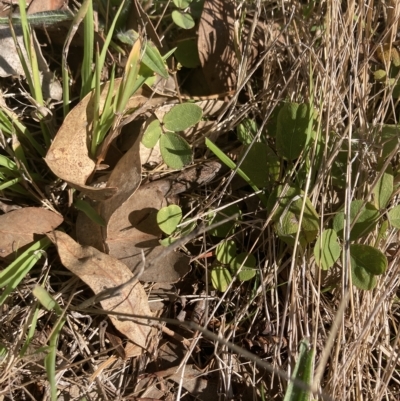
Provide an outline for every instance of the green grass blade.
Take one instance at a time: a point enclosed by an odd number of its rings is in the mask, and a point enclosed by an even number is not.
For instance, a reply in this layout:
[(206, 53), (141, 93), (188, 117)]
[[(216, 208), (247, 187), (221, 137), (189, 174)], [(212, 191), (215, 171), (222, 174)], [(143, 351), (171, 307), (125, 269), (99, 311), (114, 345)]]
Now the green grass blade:
[[(30, 93), (37, 103), (38, 106), (44, 106), (44, 102), (43, 97), (40, 78), (40, 74), (36, 52), (32, 38), (32, 32), (27, 18), (26, 9), (26, 0), (19, 0), (19, 5), (22, 29), (25, 48), (27, 53), (30, 66), (29, 68), (21, 51), (13, 29), (10, 23), (10, 27), (16, 46), (19, 57), (24, 70), (25, 76), (28, 82), (30, 89)], [(50, 135), (47, 126), (42, 121), (40, 124), (43, 137), (47, 148), (50, 146)]]
[(18, 135), (20, 142), (24, 138), (29, 141), (30, 144), (40, 156), (44, 157), (46, 153), (45, 149), (36, 141), (29, 131), (16, 117), (13, 112), (7, 109), (0, 106), (0, 128), (6, 133), (10, 136), (16, 131), (21, 133)]
[[(81, 99), (92, 90), (92, 78), (93, 76), (92, 67), (94, 51), (94, 24), (93, 5), (90, 0), (86, 14), (84, 18), (84, 54), (82, 66), (81, 71), (82, 78)], [(98, 60), (96, 60), (96, 68), (97, 66)]]
[[(54, 25), (64, 21), (70, 20), (73, 18), (73, 14), (67, 10), (58, 10), (54, 11), (47, 11), (35, 13), (26, 16), (27, 22), (32, 26), (44, 26), (46, 27)], [(10, 19), (13, 25), (22, 25), (22, 20), (20, 14), (12, 14), (11, 18), (5, 17), (0, 17), (0, 25), (4, 24), (8, 24)]]
[[(304, 339), (300, 342), (299, 351), (299, 358), (297, 362), (293, 371), (292, 379), (304, 381), (302, 382), (310, 387), (312, 383), (311, 384), (313, 372), (314, 353), (312, 349), (310, 351), (309, 346), (310, 346), (308, 340)], [(288, 387), (283, 401), (310, 401), (310, 392), (299, 387), (295, 385), (292, 380), (288, 385)]]
[(141, 41), (137, 40), (132, 48), (125, 67), (124, 77), (123, 78), (116, 97), (118, 99), (116, 109), (117, 114), (123, 113), (130, 97), (134, 94), (135, 82), (138, 76), (140, 65)]
[(36, 329), (37, 322), (40, 310), (37, 303), (32, 307), (33, 311), (29, 317), (27, 323), (29, 327), (29, 328), (26, 339), (23, 345), (19, 354), (21, 358), (24, 356), (31, 342), (34, 338)]
[(48, 353), (44, 360), (44, 363), (50, 387), (50, 399), (53, 401), (57, 401), (57, 393), (56, 370), (57, 343), (63, 326), (65, 323), (66, 319), (62, 317), (63, 311), (54, 298), (41, 286), (37, 285), (33, 291), (33, 295), (35, 296), (45, 309), (54, 311), (60, 317), (53, 329), (49, 339)]
[(81, 211), (91, 220), (97, 224), (103, 227), (106, 227), (106, 223), (104, 220), (95, 210), (89, 203), (83, 200), (79, 199), (77, 199), (74, 203), (75, 208)]
[(64, 116), (68, 115), (69, 109), (70, 98), (69, 87), (69, 74), (67, 60), (69, 49), (70, 44), (80, 24), (83, 20), (88, 10), (89, 6), (93, 2), (90, 0), (84, 0), (80, 8), (74, 17), (65, 41), (63, 49), (62, 58), (62, 66), (63, 88), (63, 108)]
[(238, 169), (235, 163), (216, 145), (210, 140), (206, 137), (205, 142), (208, 149), (210, 149), (219, 160), (232, 170), (236, 170), (239, 176), (246, 181), (247, 184), (256, 192), (258, 196), (265, 206), (267, 205), (267, 199), (263, 193), (260, 193), (260, 191), (257, 187), (247, 175), (239, 168)]
[[(124, 6), (125, 2), (125, 0), (123, 0), (120, 5), (120, 6), (110, 27), (99, 58), (99, 63), (100, 69), (102, 69), (104, 65), (108, 49), (113, 36), (116, 24), (119, 16)], [(93, 89), (95, 85), (94, 81), (95, 77), (93, 75), (93, 79), (91, 87)]]
[(45, 237), (36, 242), (6, 268), (0, 272), (0, 288), (6, 287), (0, 295), (0, 305), (2, 305), (8, 296), (18, 285), (42, 256), (41, 251), (46, 249), (52, 242), (46, 237)]
[(50, 388), (50, 397), (51, 401), (57, 401), (58, 398), (57, 395), (56, 366), (57, 347), (58, 341), (62, 328), (64, 325), (66, 320), (64, 318), (59, 320), (54, 328), (51, 336), (49, 342), (49, 352), (45, 358), (44, 363)]

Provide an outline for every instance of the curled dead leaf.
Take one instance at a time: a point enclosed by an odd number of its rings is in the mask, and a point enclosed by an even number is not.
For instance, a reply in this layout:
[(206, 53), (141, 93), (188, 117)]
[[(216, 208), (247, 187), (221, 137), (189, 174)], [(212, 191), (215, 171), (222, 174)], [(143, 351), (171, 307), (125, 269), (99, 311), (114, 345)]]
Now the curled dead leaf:
[(160, 180), (143, 186), (127, 201), (121, 207), (117, 209), (108, 222), (106, 244), (108, 248), (109, 254), (121, 260), (143, 281), (168, 282), (176, 282), (189, 271), (188, 258), (184, 255), (174, 252), (169, 253), (162, 261), (162, 263), (155, 266), (151, 263), (165, 248), (158, 244), (162, 234), (156, 220), (158, 210), (167, 205), (166, 196), (172, 187), (172, 182), (168, 180)]
[(44, 234), (53, 230), (63, 222), (62, 216), (46, 209), (35, 207), (28, 207), (15, 210), (0, 216), (0, 258), (7, 258), (13, 254), (13, 252), (34, 241), (34, 234)]
[(76, 275), (90, 287), (95, 294), (99, 296), (100, 302), (104, 310), (116, 313), (140, 315), (143, 319), (130, 320), (125, 317), (119, 317), (113, 314), (109, 316), (115, 327), (131, 341), (145, 350), (150, 339), (152, 330), (146, 317), (152, 317), (145, 291), (142, 286), (125, 264), (112, 257), (101, 252), (94, 248), (80, 245), (65, 233), (57, 231), (47, 235), (56, 246), (62, 263), (66, 268)]
[[(55, 175), (65, 181), (73, 187), (88, 195), (91, 199), (102, 200), (108, 199), (116, 193), (117, 189), (109, 185), (107, 188), (96, 188), (86, 185), (87, 180), (91, 175), (95, 169), (96, 163), (89, 157), (88, 144), (88, 140), (92, 122), (94, 117), (94, 104), (95, 98), (92, 91), (82, 99), (71, 111), (66, 117), (53, 142), (49, 149), (45, 159), (46, 163)], [(149, 99), (148, 95), (142, 96), (142, 91), (138, 91), (129, 101), (126, 110), (140, 110), (140, 113), (145, 113), (148, 109), (165, 101), (165, 99), (160, 97)], [(104, 159), (107, 150), (110, 143), (121, 130), (117, 129), (106, 138), (103, 145), (101, 159)], [(100, 113), (102, 112), (110, 83), (106, 83), (101, 90), (99, 109)], [(121, 78), (115, 81), (115, 91), (120, 86)]]

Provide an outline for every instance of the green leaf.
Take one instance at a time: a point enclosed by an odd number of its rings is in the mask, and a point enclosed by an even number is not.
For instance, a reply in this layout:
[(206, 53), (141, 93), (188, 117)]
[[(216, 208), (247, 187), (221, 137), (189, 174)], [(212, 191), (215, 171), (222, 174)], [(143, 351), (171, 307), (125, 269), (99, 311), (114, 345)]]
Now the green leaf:
[(400, 132), (400, 126), (396, 125), (384, 124), (381, 128), (381, 132), (378, 132), (380, 140), (382, 146), (383, 146), (381, 158), (384, 160), (386, 159), (397, 145)]
[(40, 303), (46, 310), (50, 311), (54, 310), (58, 316), (62, 316), (62, 310), (61, 308), (55, 299), (50, 295), (46, 289), (39, 285), (36, 285), (32, 291), (32, 294), (37, 298)]
[(177, 205), (170, 205), (163, 208), (158, 211), (157, 216), (157, 222), (161, 230), (165, 233), (169, 235), (173, 233), (182, 219), (182, 212), (181, 208)]
[(83, 212), (89, 219), (102, 227), (106, 227), (106, 223), (104, 220), (97, 212), (87, 201), (79, 199), (76, 199), (74, 203), (75, 208)]
[(160, 123), (158, 119), (155, 119), (147, 125), (141, 141), (142, 143), (145, 147), (150, 149), (154, 147), (157, 143), (160, 138), (162, 131)]
[(387, 75), (386, 71), (380, 69), (374, 72), (374, 79), (378, 81), (385, 81), (387, 76)]
[(191, 163), (192, 159), (192, 151), (189, 145), (186, 140), (179, 135), (171, 132), (163, 134), (160, 139), (160, 151), (164, 161), (170, 168), (177, 169), (181, 169), (186, 165)]
[(323, 270), (327, 270), (333, 266), (340, 256), (341, 249), (339, 244), (337, 235), (335, 231), (331, 229), (327, 229), (322, 232), (321, 237), (317, 239), (314, 249), (314, 253), (316, 264)]
[(0, 294), (0, 306), (4, 303), (8, 296), (18, 285), (24, 278), (38, 261), (39, 261), (43, 254), (41, 251), (46, 249), (51, 243), (51, 242), (46, 236), (32, 245), (12, 263), (4, 269), (0, 271), (0, 288), (5, 287)]
[(278, 155), (287, 160), (291, 161), (298, 158), (303, 150), (305, 149), (309, 141), (308, 133), (310, 120), (312, 116), (309, 105), (305, 104), (290, 103), (286, 103), (279, 112), (277, 121), (276, 144), (276, 148)]
[(353, 268), (353, 264), (351, 267), (352, 283), (358, 288), (362, 290), (371, 290), (376, 287), (377, 283), (377, 281), (376, 276), (371, 273), (367, 272), (366, 270), (361, 267), (356, 265)]
[(400, 229), (400, 205), (393, 207), (388, 213), (388, 218), (391, 226), (396, 228), (399, 229)]
[(375, 205), (379, 211), (384, 209), (387, 205), (393, 193), (393, 189), (394, 177), (390, 167), (382, 176), (377, 183), (373, 190), (374, 196)]
[(254, 120), (250, 119), (245, 119), (237, 126), (236, 130), (238, 139), (242, 144), (246, 145), (250, 145), (257, 133), (258, 129), (257, 123)]
[(4, 344), (0, 343), (0, 366), (1, 366), (3, 362), (4, 362), (6, 358), (8, 353), (8, 349)]
[(232, 240), (227, 240), (222, 242), (217, 246), (216, 251), (216, 257), (219, 262), (223, 264), (229, 264), (234, 257), (235, 257), (237, 251), (235, 242)]
[[(350, 227), (353, 223), (355, 218), (358, 214), (361, 209), (361, 212), (350, 234), (350, 240), (354, 241), (366, 235), (372, 231), (375, 227), (379, 217), (379, 213), (375, 206), (368, 202), (365, 206), (362, 206), (364, 201), (360, 200), (356, 200), (351, 202), (350, 209)], [(344, 221), (344, 212), (340, 210), (336, 215), (333, 220), (333, 229), (335, 230), (339, 237), (343, 237)]]
[(189, 39), (178, 43), (176, 50), (174, 55), (177, 61), (183, 66), (189, 68), (195, 68), (200, 65), (200, 61), (198, 53), (197, 43), (194, 39)]
[[(281, 196), (283, 186), (278, 186), (268, 198), (267, 209), (270, 214), (275, 206), (278, 202), (278, 207), (272, 219), (276, 223), (275, 228), (277, 233), (280, 238), (289, 245), (294, 246), (297, 232), (299, 229), (299, 222), (304, 196), (304, 192), (297, 188), (293, 187), (289, 187), (285, 195)], [(299, 239), (300, 245), (303, 247), (316, 239), (319, 229), (319, 217), (310, 200), (306, 198), (305, 207), (303, 217)]]
[[(209, 224), (214, 224), (226, 219), (231, 216), (238, 214), (240, 220), (241, 212), (239, 205), (235, 204), (227, 207), (222, 210), (213, 216)], [(209, 230), (209, 234), (221, 238), (225, 238), (234, 231), (233, 230), (237, 223), (237, 219), (234, 219), (223, 224), (215, 228)]]
[(153, 71), (158, 74), (165, 79), (168, 79), (169, 75), (168, 70), (163, 59), (156, 46), (153, 43), (149, 42), (146, 45), (145, 51), (142, 60), (143, 64), (144, 64)]
[(202, 117), (202, 109), (198, 105), (191, 103), (186, 103), (182, 104), (179, 104), (175, 106), (164, 116), (163, 123), (166, 129), (174, 132), (179, 131), (183, 131), (199, 122)]
[(232, 281), (232, 278), (229, 270), (223, 267), (214, 267), (211, 271), (211, 282), (214, 288), (216, 288), (218, 291), (225, 292), (229, 285)]
[(264, 193), (260, 193), (257, 187), (251, 180), (243, 171), (241, 168), (237, 168), (236, 164), (220, 149), (211, 141), (207, 138), (205, 138), (205, 143), (208, 148), (217, 156), (219, 160), (225, 164), (228, 167), (233, 170), (236, 169), (237, 173), (253, 190), (258, 192), (257, 195), (265, 206), (268, 203)]
[(176, 7), (183, 9), (187, 8), (190, 4), (193, 1), (191, 0), (173, 0), (174, 3)]
[(163, 246), (169, 246), (179, 239), (189, 234), (197, 227), (197, 223), (196, 222), (192, 222), (188, 224), (185, 225), (183, 220), (180, 224), (180, 228), (173, 233), (173, 235), (166, 238), (160, 240), (159, 243)]
[(174, 10), (172, 13), (172, 18), (175, 24), (181, 28), (186, 29), (190, 29), (194, 27), (195, 23), (191, 15), (180, 11)]
[[(258, 188), (271, 188), (279, 176), (280, 168), (280, 162), (278, 157), (268, 145), (264, 143), (256, 142), (251, 147), (242, 163), (240, 165), (241, 170), (245, 173)], [(245, 154), (247, 147), (244, 147), (243, 154)]]
[(350, 246), (351, 265), (352, 283), (358, 288), (364, 290), (370, 290), (376, 287), (377, 283), (376, 274), (372, 271), (379, 272), (385, 272), (387, 265), (387, 259), (380, 251), (371, 247), (367, 247), (370, 249), (360, 248), (361, 244), (354, 244)]
[[(164, 59), (159, 52), (156, 46), (151, 42), (149, 40), (146, 44), (143, 56), (141, 62), (152, 71), (158, 74), (165, 79), (168, 79), (169, 76), (167, 67), (165, 65)], [(140, 35), (135, 31), (131, 29), (125, 32), (121, 32), (116, 35), (119, 40), (124, 43), (133, 46), (135, 42), (139, 39)]]
[(373, 247), (368, 245), (358, 244), (352, 244), (350, 247), (350, 252), (352, 269), (358, 268), (366, 270), (369, 273), (375, 275), (380, 275), (384, 273), (387, 269), (388, 263), (386, 256), (379, 250)]
[(238, 279), (242, 281), (247, 281), (253, 278), (256, 274), (256, 259), (254, 255), (250, 254), (244, 252), (244, 253), (239, 254), (231, 260), (230, 264), (230, 268), (233, 274), (237, 274), (236, 273), (242, 265), (243, 266), (240, 270), (238, 275)]
[[(304, 339), (300, 342), (299, 349), (299, 356), (295, 366), (293, 370), (292, 379), (296, 379), (302, 381), (306, 385), (311, 386), (312, 382), (313, 373), (314, 353), (312, 349), (310, 349), (310, 345), (308, 340)], [(284, 401), (310, 401), (310, 392), (297, 386), (293, 381), (289, 382), (285, 395)]]

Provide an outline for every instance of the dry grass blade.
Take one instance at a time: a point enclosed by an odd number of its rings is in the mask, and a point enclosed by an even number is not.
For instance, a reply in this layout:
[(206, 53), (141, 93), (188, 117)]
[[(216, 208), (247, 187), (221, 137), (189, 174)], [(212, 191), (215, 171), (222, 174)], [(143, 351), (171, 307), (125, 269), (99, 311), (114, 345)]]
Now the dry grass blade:
[[(128, 91), (121, 95), (128, 104), (115, 114), (113, 89), (106, 103), (107, 83), (97, 95), (77, 102), (63, 121), (57, 108), (53, 108), (55, 135), (49, 148), (32, 127), (30, 141), (25, 141), (23, 124), (36, 124), (26, 113), (20, 97), (13, 98), (4, 91), (0, 108), (0, 205), (5, 214), (14, 204), (23, 207), (1, 217), (4, 253), (16, 248), (16, 243), (55, 229), (57, 221), (31, 213), (45, 223), (24, 232), (24, 224), (35, 225), (26, 217), (37, 198), (28, 198), (31, 184), (63, 218), (60, 229), (49, 235), (58, 251), (39, 240), (28, 256), (3, 270), (3, 283), (7, 284), (9, 270), (16, 278), (4, 297), (0, 318), (0, 398), (39, 400), (54, 397), (56, 385), (60, 400), (102, 399), (205, 400), (292, 400), (298, 388), (312, 392), (312, 400), (400, 400), (399, 374), (400, 196), (399, 118), (400, 114), (400, 1), (338, 1), (205, 1), (202, 10), (198, 1), (135, 2), (124, 26), (138, 30), (133, 76), (153, 87), (155, 93), (143, 88), (128, 100)], [(179, 57), (168, 59), (168, 71), (180, 96), (172, 97), (167, 81), (163, 92), (141, 58), (144, 44), (150, 39), (160, 52), (158, 60), (163, 67), (165, 50), (180, 47), (201, 57), (196, 70), (180, 64)], [(229, 99), (206, 107), (211, 111), (184, 133), (168, 125), (165, 110), (176, 109), (172, 119), (181, 122), (176, 103), (195, 102), (194, 92), (229, 93)], [(170, 151), (195, 162), (177, 173), (159, 157), (141, 160), (141, 142), (149, 148), (167, 137), (185, 138), (185, 147), (166, 146)], [(113, 37), (104, 66), (104, 81), (109, 80), (112, 65), (117, 89), (124, 66), (121, 55), (132, 51)], [(55, 312), (41, 307), (31, 292), (37, 283), (46, 290), (66, 321), (54, 340)], [(76, 216), (76, 201), (86, 202), (105, 220), (104, 228)], [(92, 122), (101, 125), (105, 120), (114, 122), (102, 131), (102, 145), (88, 153)], [(156, 216), (164, 205), (177, 209), (173, 228), (164, 231)], [(99, 21), (107, 26), (118, 2), (101, 1), (99, 5)], [(51, 378), (45, 371), (49, 338), (53, 338)], [(79, 72), (69, 51), (69, 67), (79, 86)], [(143, 142), (140, 135), (155, 121), (155, 128)], [(57, 59), (48, 48), (41, 46), (47, 60)], [(10, 91), (16, 83), (5, 78)], [(104, 37), (112, 38), (105, 27)], [(95, 182), (104, 188), (88, 186)]]

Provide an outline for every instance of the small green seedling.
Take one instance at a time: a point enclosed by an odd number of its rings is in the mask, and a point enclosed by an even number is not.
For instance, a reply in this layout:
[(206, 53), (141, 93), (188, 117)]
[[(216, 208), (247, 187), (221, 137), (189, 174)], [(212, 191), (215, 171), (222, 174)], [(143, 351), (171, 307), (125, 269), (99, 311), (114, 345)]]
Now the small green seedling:
[(173, 22), (179, 27), (183, 29), (189, 29), (193, 28), (195, 24), (194, 20), (192, 16), (189, 12), (186, 11), (190, 5), (192, 1), (193, 0), (173, 0), (174, 5), (178, 8), (178, 10), (174, 10), (171, 15)]
[(156, 217), (157, 223), (159, 227), (169, 237), (160, 240), (160, 244), (164, 246), (168, 246), (175, 242), (176, 240), (185, 236), (192, 232), (197, 226), (196, 222), (192, 222), (186, 223), (182, 219), (183, 214), (181, 208), (177, 205), (170, 205), (159, 210)]
[(285, 103), (281, 109), (280, 109), (277, 120), (276, 143), (276, 150), (279, 156), (289, 161), (297, 159), (304, 150), (306, 150), (312, 138), (316, 135), (312, 130), (314, 111), (309, 104)]
[[(297, 232), (299, 229), (299, 224), (305, 193), (296, 187), (289, 187), (284, 194), (283, 190), (284, 186), (279, 186), (273, 191), (268, 200), (267, 209), (270, 214), (278, 203), (278, 207), (272, 218), (275, 225), (276, 232), (280, 239), (289, 245), (294, 247)], [(304, 213), (301, 223), (299, 240), (300, 244), (303, 248), (308, 244), (315, 240), (319, 231), (319, 217), (308, 196), (305, 201)]]
[(322, 232), (321, 236), (317, 240), (314, 249), (314, 254), (316, 263), (322, 270), (326, 270), (330, 269), (339, 258), (341, 253), (341, 250), (336, 232), (332, 229), (327, 229)]
[(400, 229), (400, 205), (398, 205), (394, 207), (388, 212), (388, 217), (390, 225), (395, 228)]
[[(353, 226), (350, 233), (350, 241), (354, 241), (365, 236), (375, 228), (379, 218), (379, 212), (374, 205), (370, 203), (366, 203), (362, 200), (353, 200), (350, 205), (350, 225)], [(344, 221), (344, 211), (340, 211), (335, 216), (333, 222), (333, 228), (337, 233), (339, 237), (343, 237)], [(358, 216), (356, 223), (354, 220)]]
[(357, 287), (364, 290), (370, 290), (376, 287), (377, 282), (376, 280), (376, 276), (385, 273), (388, 263), (386, 256), (379, 250), (369, 245), (357, 244), (352, 244), (350, 247), (351, 271), (352, 277), (352, 283)]
[(182, 212), (181, 208), (177, 205), (170, 205), (163, 208), (158, 211), (156, 220), (161, 230), (165, 233), (169, 235), (175, 232), (178, 225), (182, 219)]
[(216, 247), (216, 258), (217, 262), (211, 271), (211, 280), (213, 287), (222, 292), (226, 291), (233, 279), (232, 277), (237, 274), (237, 278), (241, 281), (247, 281), (252, 279), (256, 274), (256, 258), (251, 254), (245, 252), (237, 254), (237, 250), (235, 242), (232, 240), (224, 240)]
[[(350, 244), (350, 262), (352, 282), (357, 288), (364, 290), (370, 290), (376, 287), (377, 283), (376, 276), (385, 273), (388, 264), (386, 256), (378, 249), (370, 245), (358, 244)], [(339, 238), (343, 238), (345, 219), (343, 211), (339, 211), (335, 216), (333, 220), (333, 229), (325, 229), (317, 240), (314, 249), (314, 253), (316, 264), (323, 270), (327, 270), (331, 268), (339, 258), (341, 253), (341, 247), (339, 243)], [(352, 242), (364, 237), (375, 229), (377, 225), (379, 217), (379, 213), (375, 206), (370, 203), (366, 203), (361, 200), (354, 200), (350, 205), (350, 225), (352, 228), (350, 234), (350, 240)], [(376, 199), (379, 199), (380, 204), (387, 202), (391, 195), (385, 194), (381, 196), (376, 192)], [(378, 239), (383, 237), (389, 223), (383, 224), (378, 234)]]
[(44, 308), (50, 311), (53, 310), (58, 317), (58, 319), (52, 331), (48, 341), (47, 354), (45, 358), (44, 363), (50, 387), (50, 397), (51, 401), (57, 401), (57, 394), (56, 362), (58, 341), (62, 328), (67, 320), (63, 316), (63, 311), (54, 298), (41, 286), (37, 285), (33, 290), (33, 294), (38, 300)]
[(162, 122), (157, 119), (154, 119), (148, 123), (143, 135), (142, 144), (149, 148), (153, 147), (159, 142), (161, 155), (168, 167), (175, 169), (180, 169), (192, 162), (192, 151), (190, 146), (186, 140), (176, 132), (183, 131), (197, 124), (202, 119), (202, 109), (195, 104), (189, 103), (175, 105), (169, 112), (164, 115)]
[(299, 348), (299, 354), (298, 359), (295, 366), (293, 370), (292, 379), (303, 382), (304, 386), (300, 387), (294, 381), (290, 381), (285, 394), (284, 401), (310, 401), (310, 392), (305, 387), (310, 387), (312, 383), (313, 374), (314, 356), (314, 351), (310, 347), (309, 341), (307, 339), (303, 339), (300, 343)]
[(241, 216), (241, 211), (238, 205), (234, 204), (227, 207), (217, 213), (210, 213), (210, 225), (218, 223), (230, 217), (237, 215), (238, 217), (237, 219), (233, 219), (227, 222), (209, 230), (209, 234), (216, 237), (221, 238), (226, 238), (228, 235), (233, 234), (234, 230), (237, 225), (237, 221)]

